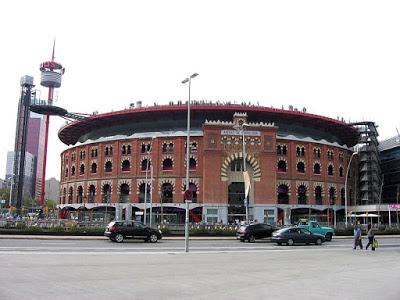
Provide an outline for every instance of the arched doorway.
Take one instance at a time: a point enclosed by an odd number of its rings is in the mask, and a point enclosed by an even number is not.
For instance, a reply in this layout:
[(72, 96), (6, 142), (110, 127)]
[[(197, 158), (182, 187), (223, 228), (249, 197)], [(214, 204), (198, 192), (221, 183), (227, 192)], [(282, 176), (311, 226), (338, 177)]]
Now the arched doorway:
[(278, 186), (278, 204), (288, 204), (289, 202), (288, 187), (284, 184), (282, 184)]
[(300, 185), (298, 188), (298, 204), (307, 204), (307, 202), (306, 187), (304, 185)]
[(121, 184), (120, 189), (120, 203), (127, 203), (131, 202), (129, 200), (130, 189), (128, 184), (124, 183), (125, 184)]
[(145, 203), (145, 197), (147, 202), (148, 202), (150, 198), (150, 187), (148, 183), (147, 188), (147, 195), (145, 195), (145, 183), (141, 183), (139, 186), (139, 191), (138, 202), (141, 203)]
[(111, 186), (109, 184), (105, 184), (103, 187), (103, 197), (102, 202), (105, 203), (110, 203), (111, 201)]
[(315, 189), (315, 204), (318, 205), (322, 205), (322, 190), (321, 186), (316, 186)]
[(80, 204), (83, 202), (83, 188), (82, 186), (78, 186), (77, 193), (77, 203)]
[[(246, 220), (246, 207), (244, 202), (245, 196), (245, 188), (243, 171), (244, 171), (243, 157), (237, 157), (231, 161), (228, 170), (227, 168), (228, 184), (228, 223), (234, 223)], [(248, 173), (250, 180), (251, 181), (254, 177), (254, 169), (247, 156), (246, 163), (246, 170)], [(250, 188), (249, 194), (247, 196), (247, 202), (249, 206), (253, 201), (254, 197), (254, 193), (252, 188)], [(251, 211), (252, 207), (249, 207), (249, 220), (252, 220)], [(250, 181), (251, 186), (253, 185)]]
[(171, 183), (165, 182), (167, 183), (162, 184), (161, 189), (161, 191), (163, 203), (173, 203), (173, 187)]
[(96, 189), (94, 185), (90, 185), (89, 188), (88, 202), (90, 203), (94, 203), (95, 201), (95, 199)]

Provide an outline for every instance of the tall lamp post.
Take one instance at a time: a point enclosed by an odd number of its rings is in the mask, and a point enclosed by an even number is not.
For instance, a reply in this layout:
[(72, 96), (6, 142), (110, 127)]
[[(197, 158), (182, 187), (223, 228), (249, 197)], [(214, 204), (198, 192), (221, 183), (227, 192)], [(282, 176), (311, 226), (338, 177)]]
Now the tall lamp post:
[[(190, 138), (190, 109), (191, 83), (191, 79), (192, 79), (199, 75), (198, 73), (193, 73), (193, 74), (183, 80), (182, 84), (190, 83), (187, 85), (189, 86), (189, 90), (187, 106), (187, 130), (186, 151), (186, 190), (189, 190), (189, 160)], [(185, 224), (185, 252), (189, 252), (189, 231), (188, 227), (189, 221), (189, 203), (191, 202), (186, 200)]]
[(347, 186), (348, 178), (350, 167), (352, 160), (355, 155), (358, 155), (358, 152), (353, 152), (351, 156), (348, 164), (346, 172), (345, 185), (345, 226), (347, 229), (348, 223), (348, 207), (347, 190)]
[[(243, 124), (234, 126), (234, 129), (239, 130), (241, 131), (242, 137), (242, 142), (243, 162), (243, 173), (244, 175), (247, 171), (246, 164), (246, 156), (245, 137), (245, 127), (249, 125), (246, 123), (241, 123)], [(244, 199), (244, 203), (246, 214), (246, 224), (248, 224), (249, 219), (249, 215), (248, 206), (249, 208), (248, 202), (249, 202), (247, 198), (246, 191), (246, 178), (244, 178), (244, 188), (245, 186), (244, 193), (245, 191)]]

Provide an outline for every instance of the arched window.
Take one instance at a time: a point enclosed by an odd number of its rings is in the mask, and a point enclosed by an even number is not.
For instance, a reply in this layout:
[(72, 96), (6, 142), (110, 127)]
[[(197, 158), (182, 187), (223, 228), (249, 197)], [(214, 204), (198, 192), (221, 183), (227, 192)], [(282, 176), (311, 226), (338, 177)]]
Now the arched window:
[(95, 201), (95, 199), (96, 189), (94, 185), (90, 185), (89, 188), (88, 203), (94, 203)]
[(84, 164), (81, 164), (80, 167), (80, 175), (84, 175), (85, 171), (85, 167)]
[(287, 166), (286, 161), (282, 160), (281, 159), (278, 163), (278, 172), (287, 172)]
[(282, 184), (278, 186), (278, 191), (277, 189), (278, 195), (278, 204), (288, 204), (289, 202), (288, 187), (286, 185)]
[(277, 155), (282, 155), (282, 149), (281, 145), (277, 145)]
[(191, 145), (191, 149), (190, 147), (191, 152), (196, 152), (198, 147), (197, 142), (192, 142)]
[[(139, 191), (138, 202), (140, 203), (144, 203), (145, 197), (145, 183), (141, 183), (139, 187)], [(150, 196), (150, 185), (148, 183), (147, 187), (147, 190), (146, 201), (149, 202)]]
[(167, 158), (163, 160), (162, 167), (163, 170), (167, 170), (168, 171), (173, 169), (173, 163), (172, 159), (168, 158)]
[(190, 158), (189, 163), (189, 170), (196, 170), (197, 168), (197, 162), (194, 158)]
[(93, 162), (91, 166), (91, 173), (93, 174), (97, 173), (97, 164)]
[(164, 183), (161, 187), (162, 199), (163, 203), (173, 203), (173, 187), (171, 183)]
[(296, 155), (298, 158), (301, 154), (301, 152), (300, 147), (296, 147)]
[(112, 172), (112, 163), (111, 161), (107, 161), (105, 164), (105, 172)]
[(111, 201), (111, 186), (108, 184), (104, 184), (103, 189), (103, 200), (102, 198), (103, 203), (110, 203)]
[(330, 165), (328, 167), (328, 175), (333, 176), (333, 167), (334, 166)]
[(75, 166), (72, 166), (71, 171), (71, 176), (75, 176)]
[(71, 187), (69, 188), (68, 203), (71, 204), (73, 203), (73, 188)]
[(149, 170), (151, 165), (151, 161), (149, 160), (148, 162), (148, 159), (143, 159), (141, 163), (141, 169), (142, 171), (146, 171), (146, 169)]
[(121, 184), (120, 189), (120, 203), (127, 203), (131, 202), (129, 200), (130, 189), (128, 184), (124, 183), (125, 184)]
[(285, 145), (283, 145), (282, 150), (282, 155), (287, 155), (287, 146)]
[(342, 177), (343, 177), (343, 168), (344, 167), (340, 166), (339, 171), (339, 176)]
[(243, 170), (243, 159), (238, 158), (234, 160), (230, 163), (231, 171), (234, 172), (242, 172)]
[(83, 202), (83, 188), (82, 186), (78, 186), (77, 191), (77, 203), (80, 204)]
[(62, 204), (66, 204), (66, 197), (67, 191), (65, 187), (63, 190)]
[(143, 144), (141, 146), (141, 153), (146, 153), (146, 146), (147, 145)]
[(315, 163), (314, 166), (313, 170), (314, 168), (314, 174), (321, 174), (320, 165), (319, 163)]
[(124, 160), (122, 163), (122, 171), (130, 171), (131, 167), (130, 165), (130, 161), (128, 160)]
[(298, 204), (307, 204), (307, 202), (306, 187), (304, 185), (300, 185), (298, 188)]
[(322, 190), (321, 186), (316, 186), (315, 189), (315, 201), (316, 205), (322, 205)]
[(131, 145), (127, 145), (127, 153), (128, 155), (131, 154)]
[(297, 172), (301, 173), (305, 173), (305, 167), (304, 163), (300, 161), (300, 162), (297, 163)]
[(123, 144), (121, 154), (124, 155), (126, 155), (126, 146), (124, 145)]
[(341, 190), (341, 205), (345, 205), (345, 190), (343, 187)]
[(334, 187), (331, 187), (329, 190), (329, 199), (330, 205), (334, 205), (335, 203), (336, 198), (335, 191)]
[(65, 171), (65, 177), (68, 177), (68, 172), (69, 174), (68, 169), (69, 168), (66, 168)]

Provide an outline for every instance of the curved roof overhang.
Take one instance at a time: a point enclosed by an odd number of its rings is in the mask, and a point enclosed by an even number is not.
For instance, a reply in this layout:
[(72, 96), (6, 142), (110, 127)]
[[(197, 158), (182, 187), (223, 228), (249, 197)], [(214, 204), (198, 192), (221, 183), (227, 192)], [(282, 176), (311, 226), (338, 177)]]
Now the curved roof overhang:
[[(291, 111), (266, 107), (250, 106), (232, 104), (228, 105), (208, 104), (193, 104), (191, 107), (191, 118), (202, 117), (206, 116), (207, 119), (214, 120), (231, 119), (234, 112), (247, 112), (249, 120), (264, 120), (264, 122), (274, 122), (282, 120), (288, 122), (301, 124), (303, 126), (316, 128), (336, 136), (348, 146), (352, 146), (356, 144), (358, 139), (358, 132), (356, 128), (344, 122), (318, 115), (306, 113), (299, 111)], [(187, 112), (187, 106), (183, 104), (181, 105), (167, 105), (129, 109), (101, 114), (89, 116), (83, 120), (78, 120), (70, 123), (60, 129), (58, 135), (61, 141), (68, 145), (73, 145), (77, 143), (80, 137), (94, 130), (131, 122), (134, 120), (138, 122), (146, 120), (168, 119), (180, 119), (186, 116)]]

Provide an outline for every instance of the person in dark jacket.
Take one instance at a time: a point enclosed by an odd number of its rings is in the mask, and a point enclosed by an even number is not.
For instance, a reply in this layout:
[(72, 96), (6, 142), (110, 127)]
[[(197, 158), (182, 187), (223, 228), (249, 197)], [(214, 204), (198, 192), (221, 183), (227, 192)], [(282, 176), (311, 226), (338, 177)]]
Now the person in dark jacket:
[(368, 248), (371, 244), (371, 250), (374, 251), (375, 251), (375, 248), (373, 244), (374, 238), (374, 232), (373, 232), (371, 224), (368, 224), (368, 230), (367, 234), (368, 240), (368, 244), (366, 246), (366, 250), (368, 250)]

